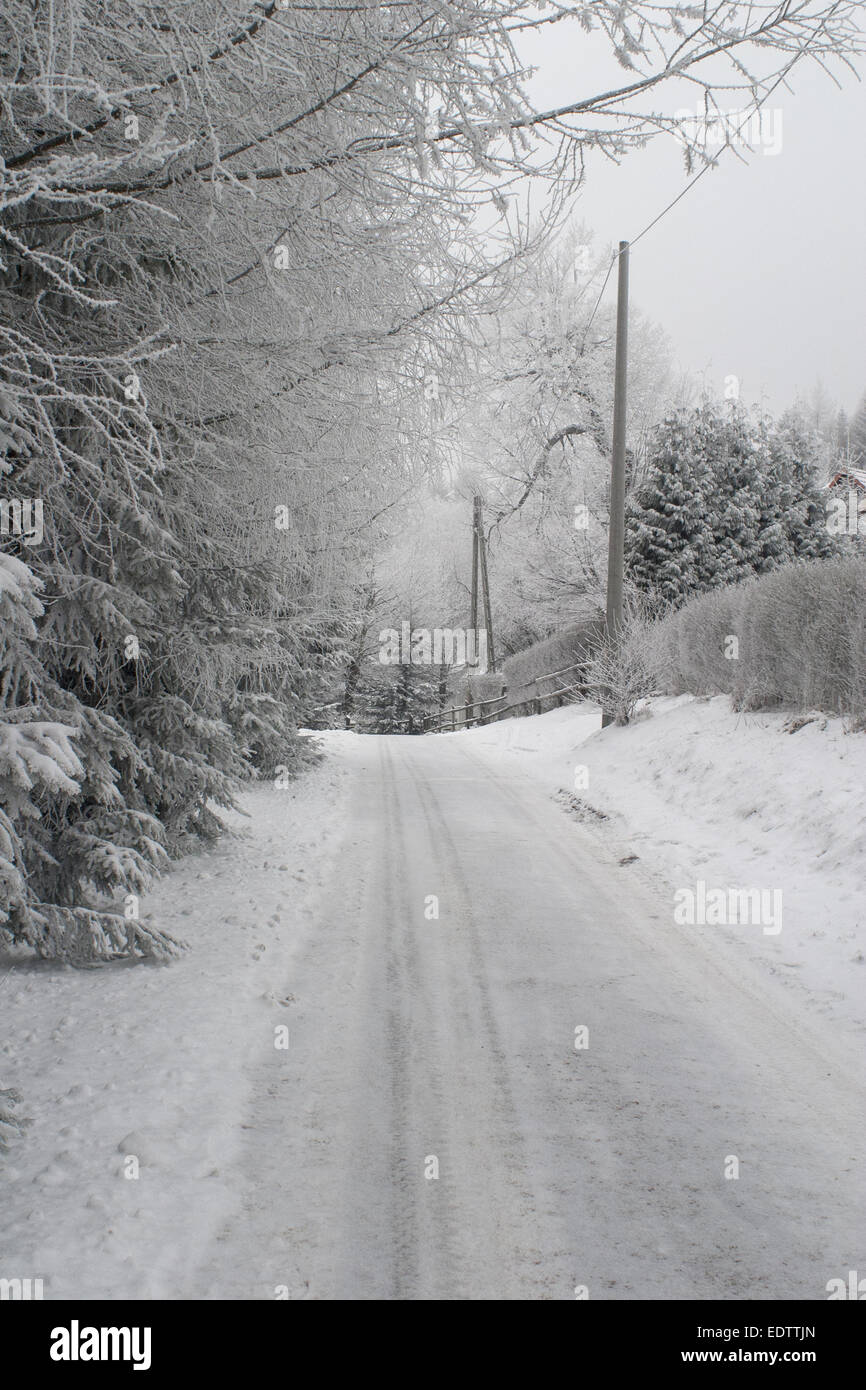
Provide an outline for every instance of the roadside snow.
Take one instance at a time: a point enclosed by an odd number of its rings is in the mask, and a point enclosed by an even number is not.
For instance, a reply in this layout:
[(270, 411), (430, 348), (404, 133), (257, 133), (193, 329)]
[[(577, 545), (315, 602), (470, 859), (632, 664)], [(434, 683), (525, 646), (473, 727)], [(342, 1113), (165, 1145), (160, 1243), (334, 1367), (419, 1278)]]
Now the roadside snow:
[(211, 851), (182, 860), (142, 901), (142, 915), (188, 942), (189, 954), (167, 966), (124, 963), (83, 970), (9, 956), (0, 961), (0, 1087), (18, 1087), (23, 1097), (19, 1110), (34, 1121), (0, 1166), (3, 1224), (0, 1240), (0, 1278), (43, 1278), (45, 1298), (177, 1298), (234, 1200), (233, 1161), (240, 1147), (251, 1068), (288, 1014), (282, 994), (295, 953), (306, 944), (342, 820), (347, 774), (339, 760), (328, 760), (284, 790), (258, 785), (241, 798), (248, 817), (234, 816), (235, 834)]
[[(589, 705), (571, 706), (536, 717), (505, 721), (459, 734), (485, 755), (519, 768), (563, 798), (564, 811), (573, 796), (572, 812), (607, 843), (618, 842), (624, 856), (637, 854), (642, 870), (655, 878), (674, 913), (676, 891), (705, 883), (708, 888), (782, 889), (782, 931), (774, 935), (751, 923), (694, 926), (694, 932), (712, 933), (801, 998), (810, 1013), (845, 1025), (849, 1035), (866, 1033), (866, 735), (846, 733), (842, 721), (818, 716), (794, 733), (785, 731), (791, 716), (777, 713), (736, 714), (725, 696), (703, 701), (686, 696), (653, 701), (632, 725), (601, 730), (599, 710)], [(610, 818), (601, 823), (593, 809)]]

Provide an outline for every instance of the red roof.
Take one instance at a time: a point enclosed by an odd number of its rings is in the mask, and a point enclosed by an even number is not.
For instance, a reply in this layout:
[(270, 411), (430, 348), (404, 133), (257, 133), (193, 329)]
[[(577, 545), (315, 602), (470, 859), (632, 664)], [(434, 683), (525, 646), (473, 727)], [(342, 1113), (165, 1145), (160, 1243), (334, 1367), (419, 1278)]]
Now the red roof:
[(866, 470), (851, 468), (837, 470), (830, 478), (826, 485), (827, 488), (832, 488), (842, 483), (855, 487), (866, 490)]

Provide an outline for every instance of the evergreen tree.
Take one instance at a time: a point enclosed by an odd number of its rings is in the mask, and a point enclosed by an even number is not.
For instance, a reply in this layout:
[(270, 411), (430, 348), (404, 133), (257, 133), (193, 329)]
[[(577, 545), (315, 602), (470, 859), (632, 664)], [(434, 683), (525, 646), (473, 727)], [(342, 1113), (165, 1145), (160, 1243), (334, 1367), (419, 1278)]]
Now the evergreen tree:
[(826, 495), (819, 482), (820, 443), (813, 431), (809, 431), (793, 413), (786, 413), (769, 436), (771, 465), (779, 481), (781, 505), (781, 521), (786, 541), (786, 558), (811, 559), (827, 558), (839, 552), (839, 543), (827, 529)]
[(656, 432), (648, 461), (646, 481), (628, 505), (626, 524), (626, 550), (629, 576), (638, 589), (650, 595), (659, 607), (679, 604), (690, 594), (708, 586), (713, 567), (712, 538), (707, 518), (707, 495), (706, 457), (699, 428), (700, 421), (695, 412), (679, 411), (667, 418)]
[(440, 707), (440, 682), (438, 668), (403, 662), (392, 666), (375, 666), (371, 663), (364, 675), (356, 699), (357, 727), (360, 732), (382, 734), (420, 734), (424, 732), (424, 720)]
[[(772, 533), (777, 524), (772, 496), (768, 496), (765, 462), (757, 438), (743, 409), (734, 402), (719, 410), (710, 404), (703, 405), (697, 413), (697, 436), (704, 458), (707, 517), (712, 538), (712, 562), (699, 577), (701, 588), (730, 584), (761, 568), (769, 567), (773, 548), (780, 546), (780, 538)], [(761, 502), (766, 497), (766, 513)]]
[[(40, 955), (87, 961), (118, 953), (165, 956), (178, 950), (169, 936), (145, 927), (128, 907), (166, 858), (159, 821), (128, 803), (120, 790), (119, 766), (141, 762), (130, 737), (110, 714), (87, 707), (54, 681), (39, 658), (36, 624), (44, 613), (39, 582), (25, 564), (9, 554), (0, 554), (0, 616), (2, 620), (0, 711), (0, 931), (34, 948)], [(129, 895), (124, 909), (112, 906), (109, 900), (119, 889)]]
[(784, 450), (778, 447), (775, 431), (771, 420), (766, 418), (759, 421), (755, 428), (755, 447), (760, 459), (761, 479), (758, 494), (758, 557), (754, 566), (755, 572), (761, 573), (774, 569), (792, 559), (797, 552), (790, 530), (789, 515), (796, 492), (790, 473), (789, 461)]
[(821, 558), (838, 552), (838, 542), (827, 532), (824, 500), (817, 478), (816, 436), (790, 414), (777, 429), (768, 420), (753, 422), (737, 405), (719, 408), (707, 403), (668, 418), (655, 434), (647, 481), (631, 500), (627, 516), (626, 559), (631, 581), (659, 607), (680, 604), (691, 595), (777, 568), (795, 558)]
[(834, 459), (836, 467), (844, 466), (847, 462), (849, 456), (850, 440), (850, 421), (846, 411), (840, 407), (836, 420), (834, 438)]
[(864, 394), (850, 423), (850, 466), (859, 469), (866, 469), (866, 394)]

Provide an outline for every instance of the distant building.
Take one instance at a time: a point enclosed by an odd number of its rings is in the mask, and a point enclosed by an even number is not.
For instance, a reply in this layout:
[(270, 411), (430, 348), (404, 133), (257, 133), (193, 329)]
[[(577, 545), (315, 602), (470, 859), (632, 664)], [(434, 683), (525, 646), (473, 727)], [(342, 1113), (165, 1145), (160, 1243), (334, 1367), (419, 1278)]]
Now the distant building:
[(855, 488), (866, 493), (866, 470), (854, 468), (840, 468), (833, 473), (826, 484), (827, 490)]
[(828, 502), (828, 529), (834, 534), (845, 533), (866, 536), (866, 470), (851, 467), (836, 469), (829, 478), (824, 489), (832, 494), (832, 500)]

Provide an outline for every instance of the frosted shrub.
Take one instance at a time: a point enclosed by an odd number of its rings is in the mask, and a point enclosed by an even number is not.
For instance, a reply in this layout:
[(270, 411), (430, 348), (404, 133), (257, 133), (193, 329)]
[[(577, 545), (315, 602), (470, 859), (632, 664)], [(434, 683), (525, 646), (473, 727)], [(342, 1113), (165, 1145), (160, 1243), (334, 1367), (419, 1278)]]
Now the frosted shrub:
[(639, 612), (628, 614), (614, 641), (605, 643), (598, 648), (588, 663), (585, 688), (588, 695), (613, 716), (616, 723), (622, 725), (630, 723), (639, 702), (660, 691), (660, 655), (656, 625), (650, 622)]
[(854, 717), (859, 727), (866, 716), (866, 557), (847, 556), (832, 559), (793, 563), (744, 584), (721, 589), (692, 600), (660, 622), (657, 631), (662, 685), (668, 693), (729, 694), (736, 708), (752, 709), (769, 708), (816, 709)]
[[(537, 693), (533, 682), (538, 678), (577, 664), (583, 664), (592, 650), (598, 644), (604, 620), (598, 615), (565, 628), (562, 632), (535, 644), (508, 658), (503, 665), (503, 673), (508, 685), (509, 700), (515, 703), (532, 700)], [(567, 678), (575, 684), (580, 680), (580, 671)], [(544, 688), (552, 689), (555, 683), (551, 682)]]
[(678, 694), (687, 692), (702, 695), (722, 693), (734, 694), (738, 673), (736, 658), (731, 656), (730, 636), (739, 637), (744, 596), (752, 582), (713, 591), (694, 599), (659, 623), (657, 633), (659, 658), (669, 693)]

